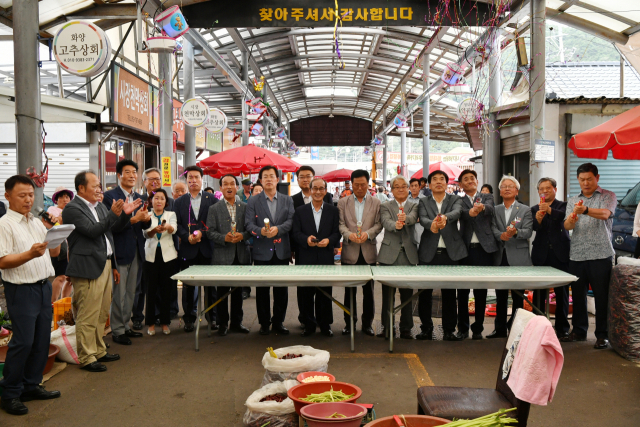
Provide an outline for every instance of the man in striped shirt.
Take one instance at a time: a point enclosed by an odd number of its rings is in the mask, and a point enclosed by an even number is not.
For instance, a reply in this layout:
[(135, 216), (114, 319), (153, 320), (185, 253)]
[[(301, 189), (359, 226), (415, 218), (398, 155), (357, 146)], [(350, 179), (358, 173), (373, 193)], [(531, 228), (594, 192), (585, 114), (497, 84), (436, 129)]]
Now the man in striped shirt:
[(48, 356), (52, 315), (51, 304), (52, 287), (47, 278), (55, 275), (50, 256), (59, 256), (60, 246), (47, 250), (48, 243), (44, 242), (47, 230), (40, 220), (30, 213), (34, 202), (35, 185), (29, 177), (22, 175), (14, 175), (5, 182), (5, 197), (9, 203), (9, 210), (0, 220), (0, 265), (8, 310), (12, 320), (13, 336), (10, 342), (0, 386), (3, 390), (0, 405), (7, 413), (14, 415), (26, 415), (29, 409), (22, 403), (32, 400), (46, 400), (60, 397), (60, 391), (47, 391), (40, 385)]

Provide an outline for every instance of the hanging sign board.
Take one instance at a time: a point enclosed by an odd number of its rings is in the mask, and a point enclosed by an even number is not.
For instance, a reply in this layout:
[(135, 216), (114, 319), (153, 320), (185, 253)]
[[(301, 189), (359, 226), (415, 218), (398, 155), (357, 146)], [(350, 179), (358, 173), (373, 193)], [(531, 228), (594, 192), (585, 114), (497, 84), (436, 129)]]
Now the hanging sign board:
[(185, 142), (185, 124), (182, 118), (181, 113), (183, 103), (175, 99), (173, 99), (173, 126), (172, 130), (177, 133), (178, 137), (178, 142), (183, 143)]
[(209, 117), (209, 107), (202, 99), (192, 98), (185, 101), (181, 108), (181, 117), (185, 125), (193, 127), (199, 127), (204, 125), (207, 121)]
[(477, 99), (473, 98), (465, 98), (458, 106), (458, 116), (460, 120), (464, 123), (472, 123), (478, 120), (480, 116), (483, 106)]
[(216, 108), (211, 108), (210, 111), (209, 117), (207, 121), (204, 126), (209, 132), (218, 133), (222, 132), (227, 126), (227, 117), (224, 112)]
[(111, 48), (108, 38), (103, 30), (90, 22), (80, 21), (71, 21), (63, 26), (58, 32), (54, 38), (53, 47), (55, 58), (59, 65), (68, 72), (75, 75), (85, 77), (92, 77), (105, 71), (109, 68), (111, 55)]
[(549, 140), (535, 140), (535, 149), (534, 162), (555, 162), (555, 141)]
[(152, 106), (152, 101), (153, 87), (143, 80), (116, 64), (114, 64), (112, 75), (111, 117), (110, 122), (148, 133), (154, 133)]
[(171, 178), (171, 157), (162, 157), (161, 161), (162, 165), (162, 186), (165, 187), (171, 187), (172, 183)]

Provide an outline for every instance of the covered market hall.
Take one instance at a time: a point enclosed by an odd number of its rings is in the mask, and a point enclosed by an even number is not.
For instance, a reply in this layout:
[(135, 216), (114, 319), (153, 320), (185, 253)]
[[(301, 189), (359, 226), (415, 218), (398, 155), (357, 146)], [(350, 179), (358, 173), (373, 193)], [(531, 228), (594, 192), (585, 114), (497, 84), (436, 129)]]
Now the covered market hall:
[(633, 0), (237, 0), (0, 0), (0, 229), (0, 426), (162, 426), (174, 424), (257, 427), (357, 427), (640, 426), (640, 43), (640, 2)]

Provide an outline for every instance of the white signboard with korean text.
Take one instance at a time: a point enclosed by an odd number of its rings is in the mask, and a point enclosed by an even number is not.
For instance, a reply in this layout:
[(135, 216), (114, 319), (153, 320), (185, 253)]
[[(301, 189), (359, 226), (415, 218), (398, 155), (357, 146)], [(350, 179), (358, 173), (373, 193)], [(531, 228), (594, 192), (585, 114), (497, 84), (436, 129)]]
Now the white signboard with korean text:
[(216, 108), (211, 108), (208, 121), (204, 125), (207, 130), (214, 133), (219, 133), (223, 131), (227, 126), (227, 117), (224, 112)]
[(181, 114), (183, 123), (188, 126), (195, 127), (203, 126), (207, 121), (209, 117), (209, 107), (202, 99), (192, 98), (185, 101), (181, 108)]
[(555, 141), (549, 140), (535, 140), (535, 149), (534, 162), (555, 162)]

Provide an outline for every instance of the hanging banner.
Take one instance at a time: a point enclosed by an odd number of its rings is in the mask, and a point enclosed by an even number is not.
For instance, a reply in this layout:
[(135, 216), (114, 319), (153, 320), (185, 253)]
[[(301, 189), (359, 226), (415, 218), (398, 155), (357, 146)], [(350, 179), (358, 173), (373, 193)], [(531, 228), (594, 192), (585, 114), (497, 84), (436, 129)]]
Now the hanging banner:
[(221, 152), (222, 148), (223, 132), (215, 133), (207, 131), (206, 136), (206, 149), (213, 152)]
[(56, 60), (60, 66), (68, 72), (77, 76), (86, 77), (92, 77), (105, 71), (109, 68), (111, 56), (111, 47), (108, 38), (103, 30), (90, 22), (84, 21), (72, 21), (67, 23), (59, 30), (54, 39), (53, 45), (53, 49)]
[(154, 133), (152, 106), (152, 98), (153, 88), (150, 84), (115, 63), (112, 72), (112, 87), (111, 106), (110, 111), (111, 115), (110, 122), (134, 129), (144, 132), (149, 133)]
[(184, 124), (191, 127), (199, 127), (204, 125), (207, 121), (209, 117), (209, 107), (202, 99), (192, 98), (185, 101), (181, 108), (180, 113)]
[(204, 126), (209, 132), (216, 133), (220, 133), (226, 128), (227, 124), (227, 117), (224, 112), (216, 108), (211, 108), (209, 112), (209, 117), (207, 121)]
[(172, 183), (171, 176), (171, 157), (162, 157), (161, 161), (162, 165), (162, 186), (165, 187), (171, 187)]
[(206, 145), (206, 130), (204, 127), (200, 127), (195, 129), (195, 144), (196, 148), (200, 148), (204, 149)]
[(182, 119), (181, 110), (183, 103), (175, 99), (173, 101), (173, 131), (177, 133), (178, 137), (177, 140), (181, 143), (185, 143), (185, 125)]
[[(337, 3), (333, 0), (317, 0), (313, 2), (306, 0), (245, 0), (240, 8), (236, 2), (210, 1), (183, 6), (182, 11), (191, 28), (210, 28), (293, 27), (334, 27), (336, 19), (335, 12)], [(445, 2), (434, 0), (397, 0), (391, 3), (386, 0), (339, 0), (339, 12), (343, 27), (385, 26), (482, 26), (495, 15), (494, 5), (474, 1), (456, 2)]]

